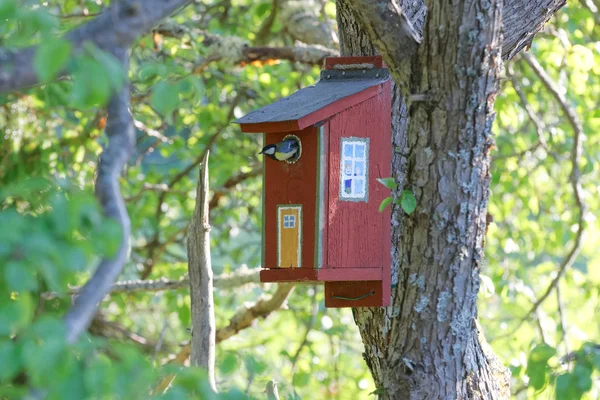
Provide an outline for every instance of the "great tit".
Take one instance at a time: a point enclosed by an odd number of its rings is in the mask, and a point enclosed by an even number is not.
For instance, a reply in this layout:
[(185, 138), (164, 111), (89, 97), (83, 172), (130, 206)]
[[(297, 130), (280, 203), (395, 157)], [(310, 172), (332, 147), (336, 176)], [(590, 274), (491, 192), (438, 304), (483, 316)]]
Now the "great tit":
[(294, 139), (286, 139), (274, 144), (270, 144), (264, 147), (259, 154), (264, 154), (275, 160), (279, 161), (283, 161), (288, 160), (295, 156), (298, 152), (299, 148), (298, 142)]

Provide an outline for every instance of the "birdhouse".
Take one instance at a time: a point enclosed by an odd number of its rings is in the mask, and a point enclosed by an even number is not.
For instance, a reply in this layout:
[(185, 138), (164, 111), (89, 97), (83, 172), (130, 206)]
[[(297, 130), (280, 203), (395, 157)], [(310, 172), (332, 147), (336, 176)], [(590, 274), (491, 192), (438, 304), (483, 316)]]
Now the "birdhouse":
[(274, 147), (264, 158), (262, 268), (260, 278), (262, 282), (325, 282), (325, 307), (363, 307), (386, 306), (390, 303), (391, 258), (390, 249), (390, 211), (379, 212), (379, 205), (390, 193), (377, 179), (391, 176), (391, 79), (380, 57), (337, 57), (327, 59), (318, 82), (238, 119), (242, 132), (264, 134), (264, 145), (285, 143)]

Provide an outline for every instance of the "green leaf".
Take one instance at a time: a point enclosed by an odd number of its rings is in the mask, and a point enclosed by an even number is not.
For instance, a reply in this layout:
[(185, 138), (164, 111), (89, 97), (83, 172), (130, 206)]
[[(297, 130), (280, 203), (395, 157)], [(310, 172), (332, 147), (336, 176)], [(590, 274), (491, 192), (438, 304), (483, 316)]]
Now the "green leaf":
[(38, 47), (34, 57), (33, 64), (35, 70), (38, 77), (42, 82), (46, 82), (54, 78), (66, 65), (69, 60), (72, 50), (72, 46), (69, 41), (61, 39), (51, 39), (41, 43)]
[(160, 113), (164, 116), (168, 115), (178, 107), (179, 100), (178, 93), (178, 85), (173, 84), (165, 81), (160, 81), (155, 87), (152, 93), (150, 104)]
[(416, 208), (417, 204), (416, 200), (413, 194), (410, 190), (405, 190), (402, 192), (401, 199), (401, 203), (400, 203), (402, 208), (406, 213), (410, 215)]
[(221, 372), (225, 375), (228, 375), (232, 373), (239, 368), (239, 361), (236, 355), (235, 354), (230, 352), (231, 353), (227, 353), (220, 364), (219, 368)]
[(16, 6), (16, 2), (13, 0), (0, 0), (0, 20), (2, 20), (12, 18), (15, 14), (17, 8)]
[(398, 186), (394, 179), (391, 177), (387, 177), (389, 178), (377, 178), (377, 181), (384, 185), (386, 187), (391, 190), (395, 190), (397, 187)]
[(588, 391), (592, 388), (592, 380), (591, 376), (593, 371), (593, 369), (582, 363), (577, 363), (574, 368), (572, 373), (574, 376), (577, 388), (581, 391), (582, 394)]
[(534, 363), (540, 363), (547, 364), (548, 360), (556, 354), (556, 349), (546, 344), (539, 344), (541, 345), (536, 345), (530, 354), (528, 364), (533, 362)]
[(38, 287), (38, 283), (35, 272), (29, 264), (25, 263), (9, 262), (5, 265), (4, 275), (8, 289), (18, 292), (27, 291), (35, 291)]
[(22, 293), (17, 296), (15, 295), (5, 296), (7, 295), (0, 296), (0, 336), (7, 336), (20, 330), (26, 326), (31, 322), (35, 308), (32, 297), (27, 293)]
[(22, 364), (19, 356), (17, 347), (11, 339), (0, 341), (0, 360), (3, 360), (0, 363), (0, 382), (12, 379), (17, 373), (20, 369)]
[(81, 56), (77, 61), (77, 67), (76, 71), (73, 75), (73, 79), (72, 100), (75, 106), (83, 108), (87, 108), (104, 105), (108, 100), (111, 94), (111, 83), (102, 64), (88, 56)]
[(580, 399), (581, 395), (577, 393), (578, 391), (575, 386), (575, 383), (572, 374), (567, 373), (559, 376), (556, 381), (556, 400), (575, 400)]
[(380, 212), (384, 211), (387, 206), (393, 201), (393, 198), (391, 197), (386, 197), (381, 203), (379, 207), (379, 212)]
[(529, 355), (526, 373), (530, 380), (530, 386), (537, 390), (544, 388), (548, 381), (548, 365), (547, 367), (548, 360), (556, 354), (556, 349), (545, 344), (541, 344), (536, 346)]

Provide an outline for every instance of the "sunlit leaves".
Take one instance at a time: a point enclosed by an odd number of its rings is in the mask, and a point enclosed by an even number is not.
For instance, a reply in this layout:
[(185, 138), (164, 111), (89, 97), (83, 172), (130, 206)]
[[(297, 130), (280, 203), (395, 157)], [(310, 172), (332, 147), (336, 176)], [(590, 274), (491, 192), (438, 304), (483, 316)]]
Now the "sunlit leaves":
[(537, 345), (532, 351), (529, 357), (527, 367), (527, 374), (530, 379), (530, 384), (534, 389), (539, 390), (543, 388), (547, 383), (550, 375), (549, 376), (548, 360), (555, 355), (556, 349), (544, 344), (540, 345)]
[(152, 92), (151, 104), (161, 115), (166, 116), (168, 115), (178, 107), (179, 101), (179, 89), (178, 85), (167, 81), (160, 81), (154, 88)]
[(73, 76), (72, 102), (77, 107), (86, 108), (106, 104), (112, 94), (117, 92), (121, 88), (125, 81), (125, 72), (121, 64), (111, 55), (91, 45), (87, 45), (83, 54), (76, 58)]
[(36, 72), (40, 80), (43, 82), (50, 80), (56, 76), (66, 65), (69, 59), (71, 53), (72, 47), (70, 42), (66, 40), (56, 39), (52, 39), (44, 42), (37, 48), (33, 63)]

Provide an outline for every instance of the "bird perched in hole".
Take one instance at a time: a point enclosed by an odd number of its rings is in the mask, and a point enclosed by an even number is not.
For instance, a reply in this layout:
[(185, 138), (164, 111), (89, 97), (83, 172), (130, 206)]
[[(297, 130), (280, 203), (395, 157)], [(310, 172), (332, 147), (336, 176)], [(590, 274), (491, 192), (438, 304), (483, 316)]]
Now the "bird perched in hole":
[(291, 138), (289, 139), (285, 139), (275, 144), (269, 144), (263, 148), (259, 154), (264, 154), (275, 160), (280, 161), (285, 161), (290, 159), (294, 157), (298, 154), (299, 149), (299, 145), (297, 140)]

